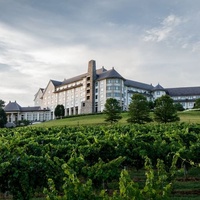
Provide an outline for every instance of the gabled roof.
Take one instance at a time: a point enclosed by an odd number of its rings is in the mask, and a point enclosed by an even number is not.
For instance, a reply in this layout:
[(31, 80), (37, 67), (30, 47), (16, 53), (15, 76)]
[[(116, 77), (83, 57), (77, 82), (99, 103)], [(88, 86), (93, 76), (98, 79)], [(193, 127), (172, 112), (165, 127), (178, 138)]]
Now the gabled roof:
[(143, 83), (135, 81), (129, 80), (127, 79), (124, 84), (128, 87), (132, 87), (142, 89), (148, 90), (152, 90), (154, 87), (150, 84), (151, 85)]
[(97, 80), (101, 80), (109, 78), (115, 78), (124, 79), (125, 80), (113, 67), (111, 70), (105, 71), (97, 76)]
[(19, 112), (21, 110), (21, 106), (15, 101), (16, 102), (11, 102), (11, 101), (5, 106), (4, 111), (7, 112), (14, 111)]
[(43, 88), (39, 88), (38, 92), (33, 96), (35, 96), (34, 100), (34, 102), (37, 97), (40, 91), (41, 91), (42, 95), (45, 89)]
[(167, 94), (169, 94), (171, 96), (187, 96), (196, 95), (200, 95), (200, 87), (180, 87), (178, 88), (166, 88)]
[(153, 91), (165, 91), (165, 89), (159, 84), (153, 88)]
[(62, 82), (61, 81), (51, 80), (50, 80), (53, 84), (54, 86), (58, 86), (62, 84)]

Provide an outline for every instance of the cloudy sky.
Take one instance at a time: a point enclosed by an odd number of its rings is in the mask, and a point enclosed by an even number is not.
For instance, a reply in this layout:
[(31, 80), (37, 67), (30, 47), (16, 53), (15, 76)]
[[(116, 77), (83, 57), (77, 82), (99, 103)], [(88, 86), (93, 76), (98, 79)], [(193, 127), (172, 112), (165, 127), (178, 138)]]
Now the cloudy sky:
[(88, 63), (91, 59), (95, 60), (98, 68), (104, 66), (107, 70), (113, 67), (125, 78), (145, 83), (152, 84), (156, 86), (159, 82), (164, 88), (171, 87), (200, 86), (200, 8), (200, 0), (164, 0), (0, 0), (0, 99), (7, 102), (16, 100), (21, 106), (32, 106), (35, 93), (37, 92), (40, 87), (46, 87), (50, 79), (61, 81), (86, 72)]

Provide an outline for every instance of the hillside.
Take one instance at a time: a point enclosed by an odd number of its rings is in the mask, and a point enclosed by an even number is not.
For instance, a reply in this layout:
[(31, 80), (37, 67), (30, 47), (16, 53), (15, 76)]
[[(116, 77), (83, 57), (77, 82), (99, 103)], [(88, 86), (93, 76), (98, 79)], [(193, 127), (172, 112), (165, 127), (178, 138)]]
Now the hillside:
[[(43, 126), (47, 127), (56, 126), (64, 126), (68, 125), (68, 126), (87, 125), (95, 125), (106, 124), (105, 120), (104, 122), (105, 116), (104, 114), (96, 114), (98, 115), (93, 115), (77, 116), (73, 116), (62, 119), (50, 121), (35, 125), (38, 126)], [(194, 123), (200, 123), (200, 111), (186, 111), (184, 112), (179, 112), (178, 114), (181, 120), (180, 120), (181, 122)], [(128, 113), (122, 113), (122, 119), (117, 123), (121, 124), (125, 124), (127, 123), (126, 121), (128, 117)]]

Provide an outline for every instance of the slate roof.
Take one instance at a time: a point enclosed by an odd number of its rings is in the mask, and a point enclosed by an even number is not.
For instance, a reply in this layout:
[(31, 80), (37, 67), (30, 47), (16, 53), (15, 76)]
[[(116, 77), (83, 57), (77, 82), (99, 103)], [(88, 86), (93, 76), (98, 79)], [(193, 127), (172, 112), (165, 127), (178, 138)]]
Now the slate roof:
[(15, 101), (16, 102), (11, 102), (11, 101), (5, 106), (4, 111), (7, 112), (11, 111), (14, 112), (14, 111), (19, 112), (21, 110), (21, 106)]
[(128, 87), (132, 87), (136, 88), (143, 89), (151, 91), (154, 87), (150, 84), (151, 85), (143, 83), (135, 81), (129, 80), (127, 79), (124, 84)]
[(48, 109), (41, 109), (41, 108), (40, 106), (36, 106), (28, 107), (30, 106), (26, 107), (21, 107), (16, 101), (14, 102), (10, 102), (5, 106), (4, 111), (7, 112), (26, 112), (39, 111), (50, 110)]
[(87, 76), (87, 73), (83, 73), (85, 74), (82, 74), (78, 76), (72, 78), (66, 79), (62, 82), (62, 85), (64, 85), (78, 81), (82, 79)]
[(153, 91), (159, 91), (157, 90), (162, 91), (162, 90), (165, 91), (165, 89), (159, 84), (153, 88)]
[(96, 74), (98, 75), (102, 73), (108, 71), (103, 67), (101, 68), (96, 70)]
[(166, 90), (168, 95), (173, 96), (187, 96), (196, 95), (200, 95), (200, 87), (181, 87), (177, 88), (168, 88), (164, 89)]
[(31, 107), (21, 107), (21, 111), (24, 112), (38, 111), (41, 111), (41, 107), (39, 106), (35, 106)]
[[(64, 80), (61, 85), (64, 85), (79, 81), (80, 80), (87, 76), (88, 74), (89, 73), (85, 73), (68, 79), (64, 79)], [(96, 70), (96, 74), (98, 75), (102, 73), (108, 71), (103, 67), (101, 68)]]
[(126, 80), (113, 68), (111, 70), (105, 71), (102, 73), (98, 75), (97, 76), (97, 80), (101, 80), (109, 78), (118, 78)]
[(54, 86), (58, 86), (62, 84), (62, 82), (60, 81), (54, 80), (50, 80), (53, 84)]

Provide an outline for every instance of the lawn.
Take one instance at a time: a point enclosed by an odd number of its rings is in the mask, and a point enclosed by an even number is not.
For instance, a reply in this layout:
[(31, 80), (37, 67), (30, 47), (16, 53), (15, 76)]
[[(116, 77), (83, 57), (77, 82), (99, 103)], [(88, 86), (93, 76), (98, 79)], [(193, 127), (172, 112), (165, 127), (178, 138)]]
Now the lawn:
[(180, 118), (182, 122), (195, 123), (200, 123), (200, 111), (183, 111), (185, 112), (180, 112), (178, 113)]
[[(95, 115), (91, 115), (79, 116), (74, 116), (62, 119), (57, 120), (53, 120), (38, 124), (34, 126), (39, 126), (43, 127), (43, 126), (47, 127), (56, 126), (68, 126), (87, 125), (96, 125), (109, 124), (105, 122), (105, 114), (99, 114)], [(178, 113), (181, 122), (194, 123), (200, 123), (200, 111), (186, 111), (184, 112), (180, 112)], [(122, 119), (117, 123), (122, 124), (123, 124), (127, 123), (128, 115), (128, 113), (122, 113)], [(153, 112), (151, 115), (153, 116)]]

